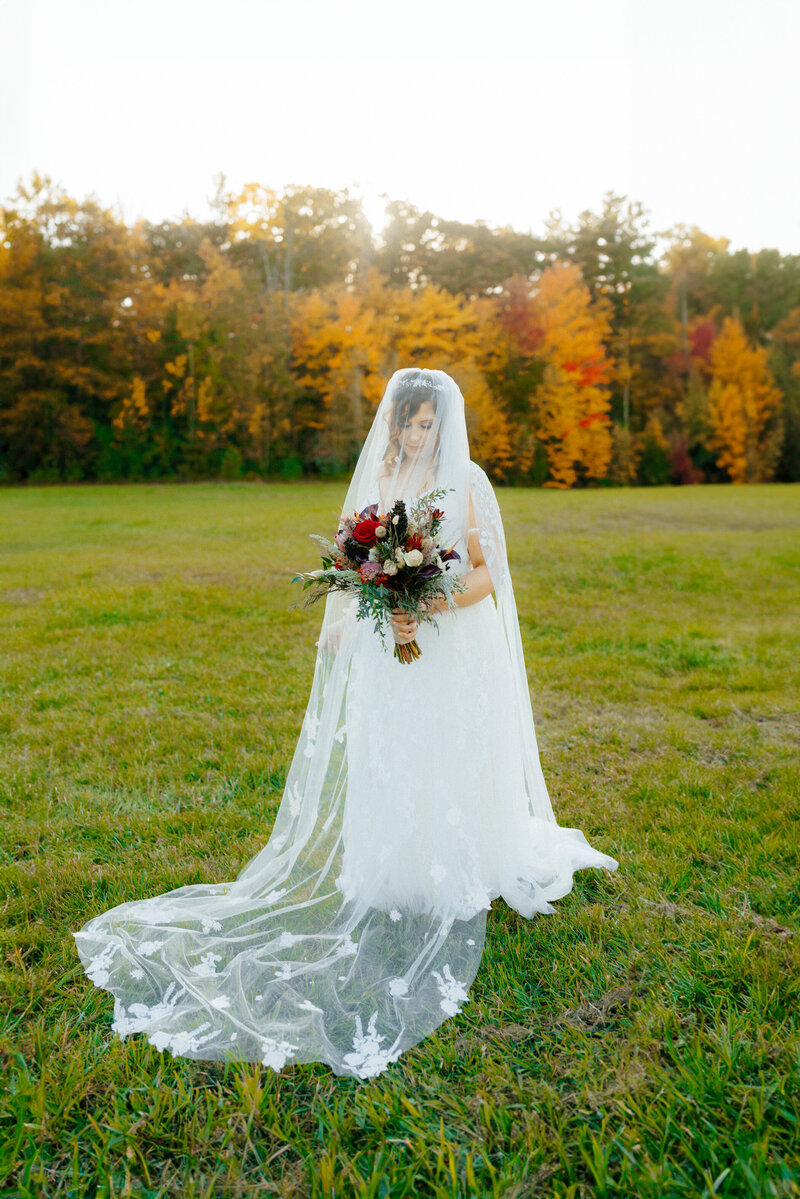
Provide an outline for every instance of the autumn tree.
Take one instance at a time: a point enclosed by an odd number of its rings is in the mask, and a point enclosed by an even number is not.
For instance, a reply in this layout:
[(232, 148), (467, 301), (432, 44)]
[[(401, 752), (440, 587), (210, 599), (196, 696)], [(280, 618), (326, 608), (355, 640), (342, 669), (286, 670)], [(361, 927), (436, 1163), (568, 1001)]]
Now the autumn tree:
[(390, 376), (401, 367), (419, 366), (445, 370), (462, 386), (473, 452), (482, 465), (500, 474), (509, 464), (511, 452), (510, 426), (503, 409), (492, 394), (485, 375), (493, 360), (495, 328), (493, 307), (489, 302), (467, 301), (433, 285), (422, 290), (390, 287), (374, 267), (363, 272), (355, 288), (332, 289), (300, 298), (295, 308), (292, 326), (292, 362), (299, 383), (318, 398), (318, 406), (309, 419), (318, 432), (320, 451), (340, 463), (354, 460)]
[(375, 250), (374, 263), (394, 287), (408, 286), (420, 290), (432, 285), (469, 300), (492, 294), (513, 274), (527, 276), (540, 270), (543, 263), (544, 244), (540, 238), (505, 227), (493, 227), (482, 221), (467, 223), (444, 219), (429, 211), (422, 211), (405, 201), (392, 201), (387, 206), (388, 221), (382, 235), (382, 245)]
[(542, 338), (539, 353), (544, 364), (543, 377), (532, 401), (533, 419), (537, 437), (545, 447), (551, 475), (544, 485), (563, 488), (572, 486), (578, 478), (601, 479), (605, 475), (611, 456), (608, 384), (611, 377), (611, 364), (606, 354), (604, 341), (609, 329), (608, 319), (602, 306), (593, 302), (579, 270), (574, 264), (560, 263), (545, 270), (540, 281), (536, 299)]
[(772, 477), (780, 449), (782, 430), (780, 422), (775, 420), (781, 396), (767, 368), (767, 351), (762, 347), (751, 347), (741, 323), (727, 316), (712, 349), (712, 365), (713, 375), (709, 396), (709, 417), (711, 425), (710, 448), (717, 450), (717, 463), (727, 471), (733, 483), (766, 481)]
[(232, 261), (237, 267), (244, 264), (260, 278), (264, 289), (288, 294), (299, 289), (307, 291), (347, 282), (362, 261), (371, 260), (372, 250), (369, 224), (358, 201), (346, 189), (341, 192), (305, 186), (290, 186), (280, 193), (257, 183), (248, 183), (240, 191), (225, 191), (224, 176), (219, 176), (216, 205), (230, 232)]
[(784, 434), (777, 474), (778, 479), (789, 481), (800, 481), (800, 306), (792, 309), (773, 329), (773, 351), (769, 360), (777, 384), (783, 394), (781, 413)]
[(48, 178), (35, 174), (29, 187), (22, 184), (0, 216), (0, 375), (3, 384), (0, 405), (0, 442), (15, 477), (82, 478), (91, 472), (96, 450), (94, 442), (96, 424), (107, 421), (108, 406), (129, 383), (120, 377), (114, 324), (120, 281), (128, 274), (125, 250), (128, 230), (109, 212), (90, 200), (80, 204)]
[(390, 204), (386, 236), (374, 242), (359, 201), (342, 192), (297, 185), (278, 192), (255, 182), (231, 192), (220, 175), (210, 219), (125, 223), (91, 199), (79, 203), (45, 177), (34, 175), (0, 211), (0, 479), (17, 480), (224, 475), (347, 468), (353, 463), (388, 379), (399, 366), (419, 365), (446, 370), (463, 389), (472, 456), (499, 480), (563, 486), (604, 477), (619, 482), (660, 481), (668, 464), (672, 480), (800, 478), (800, 258), (771, 251), (729, 253), (727, 242), (681, 226), (667, 234), (667, 251), (658, 258), (641, 208), (609, 193), (600, 213), (584, 212), (573, 229), (552, 218), (542, 236), (444, 219), (404, 202)]
[(654, 254), (655, 241), (647, 226), (646, 210), (641, 206), (611, 192), (605, 194), (600, 213), (585, 210), (574, 227), (552, 219), (546, 224), (556, 248), (556, 257), (577, 264), (593, 299), (604, 302), (609, 328), (604, 338), (612, 367), (610, 395), (613, 418), (634, 432), (641, 430), (650, 414), (657, 408), (669, 407), (676, 397), (661, 363), (677, 346), (679, 333), (677, 323), (667, 304), (669, 280), (660, 270)]
[(314, 456), (318, 464), (341, 471), (354, 463), (383, 392), (387, 345), (380, 320), (368, 301), (341, 286), (331, 286), (298, 298), (293, 309), (290, 328), (292, 368), (298, 386), (310, 392), (311, 404), (306, 407), (305, 425), (316, 432)]

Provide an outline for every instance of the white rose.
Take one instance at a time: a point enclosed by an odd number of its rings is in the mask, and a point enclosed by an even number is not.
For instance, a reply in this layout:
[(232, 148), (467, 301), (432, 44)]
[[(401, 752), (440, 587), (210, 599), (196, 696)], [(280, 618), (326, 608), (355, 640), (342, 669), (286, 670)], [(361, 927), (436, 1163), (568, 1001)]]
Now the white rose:
[(379, 539), (385, 538), (387, 530), (384, 525), (378, 525), (375, 530), (375, 536)]
[(394, 515), (392, 518), (392, 523), (397, 526), (399, 519), (399, 515)]
[(416, 567), (422, 564), (424, 557), (423, 552), (417, 549), (413, 549), (404, 554), (404, 559), (407, 566), (412, 567)]
[(396, 563), (393, 560), (389, 559), (383, 564), (383, 572), (388, 576), (393, 576), (397, 574), (398, 568)]
[(405, 563), (404, 552), (402, 548), (398, 547), (395, 552), (395, 557), (399, 565), (404, 565)]
[(376, 561), (378, 557), (376, 547), (372, 547), (369, 551), (368, 558), (369, 561)]

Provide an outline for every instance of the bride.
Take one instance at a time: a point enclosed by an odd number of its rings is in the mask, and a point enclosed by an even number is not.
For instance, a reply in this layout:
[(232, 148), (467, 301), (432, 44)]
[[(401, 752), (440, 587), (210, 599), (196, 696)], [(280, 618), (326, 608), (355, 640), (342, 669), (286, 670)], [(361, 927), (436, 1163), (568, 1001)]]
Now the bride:
[[(94, 917), (73, 935), (87, 976), (115, 997), (112, 1028), (121, 1039), (140, 1032), (158, 1049), (194, 1059), (259, 1061), (277, 1071), (294, 1062), (325, 1061), (336, 1074), (366, 1078), (379, 1074), (465, 1004), (482, 956), (487, 912), (499, 897), (525, 917), (555, 912), (552, 902), (572, 890), (574, 871), (590, 866), (616, 870), (618, 861), (591, 846), (580, 830), (557, 824), (541, 769), (500, 509), (485, 471), (470, 460), (463, 397), (455, 381), (443, 371), (406, 368), (392, 375), (359, 457), (341, 512), (350, 516), (375, 503), (380, 515), (433, 489), (442, 489), (443, 539), (460, 554), (454, 565), (463, 586), (450, 603), (432, 604), (413, 621), (396, 609), (385, 641), (342, 591), (327, 595), (309, 701), (272, 832), (264, 846), (231, 882), (186, 885), (145, 900), (128, 901)], [(392, 636), (398, 643), (416, 639), (421, 655), (409, 664), (397, 660), (388, 647)]]

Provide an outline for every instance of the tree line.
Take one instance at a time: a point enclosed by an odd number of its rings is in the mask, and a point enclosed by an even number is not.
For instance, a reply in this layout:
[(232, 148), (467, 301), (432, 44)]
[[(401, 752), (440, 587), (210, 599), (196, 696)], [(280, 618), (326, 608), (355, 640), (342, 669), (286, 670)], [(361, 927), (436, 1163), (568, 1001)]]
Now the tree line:
[(800, 477), (800, 255), (729, 250), (729, 242), (682, 225), (655, 235), (640, 204), (608, 192), (600, 213), (585, 211), (572, 226), (552, 212), (540, 234), (447, 220), (400, 201), (387, 205), (388, 226), (376, 239), (358, 200), (345, 191), (293, 186), (278, 193), (255, 183), (231, 192), (219, 175), (209, 221), (125, 222), (91, 198), (77, 201), (47, 177), (34, 174), (0, 210), (0, 480), (6, 482), (336, 476), (352, 469), (388, 379), (397, 367), (416, 365), (447, 370), (465, 396), (472, 457), (498, 482), (559, 487), (669, 483), (795, 481)]

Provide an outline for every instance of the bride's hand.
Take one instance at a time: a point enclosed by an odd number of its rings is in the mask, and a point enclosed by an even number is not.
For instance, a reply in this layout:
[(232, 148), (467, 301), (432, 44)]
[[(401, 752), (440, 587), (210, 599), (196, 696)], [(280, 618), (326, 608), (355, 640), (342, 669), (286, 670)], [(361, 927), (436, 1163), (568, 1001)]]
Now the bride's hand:
[(444, 607), (444, 601), (440, 601), (437, 597), (431, 596), (427, 596), (420, 601), (420, 605), (428, 614), (437, 615), (443, 611)]
[(390, 622), (395, 642), (399, 644), (404, 644), (410, 642), (415, 638), (418, 628), (418, 622), (416, 618), (412, 617), (398, 609), (393, 609), (390, 615)]

